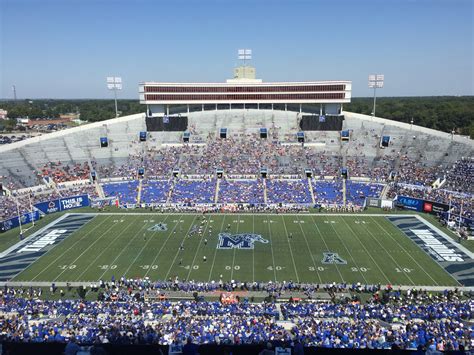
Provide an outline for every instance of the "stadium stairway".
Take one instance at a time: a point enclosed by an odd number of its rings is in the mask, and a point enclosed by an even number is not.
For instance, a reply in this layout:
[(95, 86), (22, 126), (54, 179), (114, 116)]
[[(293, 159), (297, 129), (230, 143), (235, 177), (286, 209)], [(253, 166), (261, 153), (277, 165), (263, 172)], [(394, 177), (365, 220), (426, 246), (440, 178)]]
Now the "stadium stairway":
[(382, 199), (386, 199), (389, 189), (389, 184), (386, 184), (383, 189), (380, 195), (381, 200)]
[(343, 206), (346, 207), (346, 179), (342, 179), (342, 184), (343, 200)]
[(144, 180), (140, 179), (139, 182), (137, 194), (137, 205), (140, 205), (141, 198), (142, 186), (142, 181)]
[(316, 200), (314, 194), (313, 187), (311, 182), (311, 178), (309, 178), (307, 179), (309, 190), (310, 192), (313, 205), (317, 204), (316, 203)]
[(169, 189), (167, 198), (166, 203), (166, 204), (170, 204), (173, 191), (174, 191), (174, 188), (176, 183), (176, 179), (174, 179), (171, 181), (171, 185)]
[(214, 202), (216, 205), (218, 201), (219, 191), (220, 183), (221, 179), (217, 179), (217, 180), (215, 191)]
[(96, 191), (99, 197), (103, 199), (106, 197), (102, 187), (98, 182), (96, 178), (95, 183), (95, 185)]
[(267, 194), (266, 179), (263, 179), (264, 195), (264, 203), (267, 204)]

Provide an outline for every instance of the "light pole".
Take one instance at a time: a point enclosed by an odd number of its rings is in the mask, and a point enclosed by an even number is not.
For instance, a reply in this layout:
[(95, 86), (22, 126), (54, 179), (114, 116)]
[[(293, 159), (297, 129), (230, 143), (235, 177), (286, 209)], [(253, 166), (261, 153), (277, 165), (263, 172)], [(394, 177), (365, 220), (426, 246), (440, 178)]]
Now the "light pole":
[(246, 64), (246, 60), (251, 60), (252, 58), (252, 50), (250, 49), (239, 49), (238, 52), (238, 59), (243, 61), (243, 75), (245, 79), (246, 77), (245, 72)]
[(109, 90), (113, 90), (114, 92), (115, 105), (115, 109), (116, 117), (120, 116), (118, 115), (117, 96), (117, 90), (122, 90), (122, 78), (120, 77), (107, 77), (107, 86)]
[(375, 117), (376, 101), (376, 89), (379, 88), (383, 88), (384, 82), (384, 75), (382, 74), (373, 74), (369, 75), (369, 82), (368, 84), (369, 88), (373, 88), (374, 90), (374, 96), (373, 107), (372, 116)]

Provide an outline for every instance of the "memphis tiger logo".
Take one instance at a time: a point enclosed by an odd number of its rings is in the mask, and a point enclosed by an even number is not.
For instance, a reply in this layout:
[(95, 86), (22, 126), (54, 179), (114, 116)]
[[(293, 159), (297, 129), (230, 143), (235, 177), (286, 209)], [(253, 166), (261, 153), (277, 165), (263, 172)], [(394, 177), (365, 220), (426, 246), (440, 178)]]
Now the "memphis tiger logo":
[(219, 237), (217, 249), (254, 249), (254, 243), (259, 242), (265, 244), (267, 244), (269, 241), (263, 238), (261, 235), (257, 234), (244, 233), (240, 234), (219, 233), (218, 237)]
[(321, 262), (324, 264), (347, 264), (347, 261), (343, 259), (336, 253), (329, 252), (327, 253), (323, 253), (323, 258)]
[(168, 225), (163, 223), (159, 223), (149, 228), (148, 227), (148, 231), (157, 232), (163, 231), (167, 231), (168, 230), (167, 226)]

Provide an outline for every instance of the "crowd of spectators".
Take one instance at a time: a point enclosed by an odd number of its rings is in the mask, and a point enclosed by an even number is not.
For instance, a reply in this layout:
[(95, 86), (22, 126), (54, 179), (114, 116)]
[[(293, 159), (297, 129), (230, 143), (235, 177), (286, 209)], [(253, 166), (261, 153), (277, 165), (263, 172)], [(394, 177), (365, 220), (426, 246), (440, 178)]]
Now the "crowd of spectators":
[(54, 182), (59, 183), (70, 181), (79, 180), (85, 180), (90, 179), (90, 170), (88, 162), (69, 164), (62, 163), (61, 160), (57, 162), (49, 162), (41, 167), (40, 172), (38, 173), (40, 177), (48, 177), (54, 180)]
[(337, 205), (342, 205), (343, 203), (342, 184), (342, 180), (326, 181), (313, 180), (312, 182), (314, 195), (317, 202), (321, 204), (326, 206)]
[(445, 189), (463, 193), (467, 193), (474, 194), (474, 156), (469, 158), (463, 158), (454, 163), (451, 169), (446, 170), (446, 184)]
[[(211, 135), (195, 144), (164, 145), (147, 149), (133, 149), (127, 158), (116, 158), (112, 164), (108, 161), (91, 161), (91, 166), (100, 179), (121, 177), (127, 185), (118, 185), (114, 182), (104, 183), (104, 191), (107, 197), (118, 196), (121, 203), (137, 203), (138, 183), (126, 182), (130, 179), (137, 179), (138, 170), (143, 168), (145, 175), (150, 182), (143, 185), (141, 203), (165, 203), (171, 190), (170, 202), (184, 204), (215, 202), (215, 180), (209, 178), (214, 176), (217, 168), (222, 168), (225, 174), (242, 178), (221, 180), (217, 203), (245, 203), (258, 204), (264, 202), (263, 181), (256, 178), (262, 168), (267, 168), (272, 177), (285, 174), (294, 180), (268, 179), (266, 183), (267, 203), (292, 203), (309, 204), (313, 202), (311, 191), (312, 187), (316, 203), (325, 206), (339, 206), (343, 204), (342, 183), (339, 179), (342, 167), (347, 168), (349, 177), (371, 179), (378, 182), (388, 182), (390, 176), (395, 177), (397, 183), (392, 183), (388, 196), (392, 198), (398, 194), (423, 198), (452, 205), (452, 213), (459, 214), (462, 208), (464, 216), (473, 216), (473, 158), (462, 158), (447, 169), (442, 166), (431, 166), (423, 154), (403, 153), (391, 146), (375, 157), (370, 157), (370, 149), (378, 149), (379, 143), (368, 143), (367, 139), (378, 141), (372, 132), (367, 131), (366, 137), (355, 137), (348, 143), (345, 151), (321, 150), (309, 144), (295, 144), (293, 135), (280, 135), (276, 130), (266, 139), (261, 139), (259, 135), (242, 133), (223, 139), (217, 139)], [(58, 161), (48, 163), (40, 167), (36, 177), (43, 185), (42, 178), (50, 178), (58, 184), (58, 188), (47, 187), (48, 193), (31, 193), (32, 203), (75, 194), (87, 193), (94, 198), (98, 197), (96, 188), (92, 185), (62, 186), (64, 182), (90, 179), (89, 162), (69, 164)], [(373, 185), (368, 189), (364, 187), (351, 189), (354, 185), (349, 183), (346, 198), (348, 204), (361, 207), (364, 197), (381, 194), (380, 185)], [(27, 194), (23, 192), (12, 198), (4, 198), (0, 201), (1, 215), (4, 218), (15, 214), (15, 198), (19, 200), (24, 212), (28, 210)], [(3, 177), (3, 185), (10, 190), (16, 190), (27, 182), (10, 177)], [(310, 186), (305, 179), (299, 180), (306, 168), (310, 168), (315, 177)], [(174, 168), (179, 168), (183, 178), (174, 183), (168, 178)], [(438, 179), (447, 181), (443, 187), (434, 189), (431, 185)], [(187, 177), (194, 174), (206, 177), (199, 181), (196, 176)], [(333, 180), (318, 180), (322, 177), (332, 177)], [(134, 185), (123, 190), (119, 187)]]
[(172, 183), (168, 180), (142, 180), (142, 189), (140, 203), (166, 203), (168, 198), (169, 191)]
[(308, 180), (300, 179), (302, 180), (285, 180), (267, 179), (266, 183), (267, 195), (267, 203), (281, 203), (304, 204), (311, 204), (312, 200), (311, 193), (309, 189)]
[[(270, 299), (266, 302), (254, 303), (242, 298), (231, 304), (200, 300), (171, 302), (167, 300), (150, 299), (144, 298), (145, 288), (121, 279), (121, 286), (111, 290), (108, 285), (95, 286), (102, 290), (97, 301), (63, 299), (59, 300), (39, 300), (36, 291), (17, 290), (5, 287), (0, 293), (0, 340), (19, 342), (65, 342), (73, 340), (79, 343), (148, 344), (183, 344), (191, 337), (196, 344), (264, 344), (270, 341), (275, 344), (289, 344), (299, 342), (304, 345), (331, 348), (411, 349), (454, 350), (468, 350), (474, 347), (474, 328), (472, 324), (473, 301), (456, 291), (446, 291), (436, 294), (415, 290), (404, 292), (387, 287), (382, 290), (378, 287), (366, 303), (361, 302), (357, 294), (338, 301), (310, 302), (297, 302), (291, 297), (289, 302), (275, 303)], [(335, 291), (348, 290), (348, 285), (331, 286)]]
[(221, 179), (219, 186), (219, 190), (218, 203), (226, 204), (229, 203), (239, 203), (262, 204), (264, 203), (264, 189), (262, 179), (250, 180), (235, 180)]
[(130, 180), (128, 181), (121, 182), (107, 183), (102, 185), (104, 193), (106, 197), (117, 197), (120, 205), (129, 204), (136, 204), (137, 202), (139, 181), (135, 180)]
[(462, 216), (470, 218), (474, 217), (474, 194), (466, 193), (461, 193), (443, 189), (436, 189), (428, 187), (408, 185), (396, 183), (391, 183), (387, 195), (388, 198), (395, 198), (395, 196), (407, 196), (425, 200), (432, 201), (445, 204), (450, 206), (450, 213), (454, 215), (460, 215), (462, 211)]
[(214, 203), (215, 194), (216, 188), (216, 179), (191, 180), (187, 180), (179, 179), (174, 185), (171, 195), (171, 203), (178, 203), (190, 204), (201, 203), (208, 204)]

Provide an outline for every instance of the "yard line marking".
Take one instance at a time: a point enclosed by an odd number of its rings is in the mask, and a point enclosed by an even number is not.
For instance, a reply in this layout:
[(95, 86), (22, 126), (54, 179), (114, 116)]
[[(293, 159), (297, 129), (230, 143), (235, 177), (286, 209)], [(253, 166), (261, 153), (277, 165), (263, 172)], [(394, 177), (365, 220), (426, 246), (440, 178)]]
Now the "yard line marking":
[[(316, 227), (318, 233), (323, 241), (324, 244), (327, 252), (331, 252), (330, 251), (326, 242), (319, 228), (319, 227), (314, 219), (314, 218), (312, 215), (311, 218), (313, 222), (312, 224)], [(345, 282), (344, 278), (337, 264), (334, 264), (336, 268), (336, 269), (339, 274), (341, 278), (341, 282)], [(362, 275), (365, 281), (366, 284), (366, 282), (365, 277)], [(316, 263), (315, 266), (315, 267), (317, 271)], [(314, 263), (314, 258), (313, 261)]]
[[(320, 283), (322, 283), (322, 279), (319, 273), (317, 264), (316, 263), (314, 259), (314, 257), (310, 248), (308, 240), (306, 236), (306, 234), (300, 223), (298, 223), (299, 226), (302, 232), (303, 237), (304, 237), (307, 248), (311, 259), (315, 268), (315, 270), (318, 276)], [(341, 279), (343, 282), (343, 279), (341, 274), (339, 271), (339, 274), (341, 275)], [(318, 228), (318, 233), (320, 233), (319, 230)], [(322, 241), (326, 244), (324, 240)], [(315, 223), (314, 221), (313, 219), (313, 223)], [(327, 244), (326, 247), (327, 249)]]
[[(143, 223), (142, 227), (138, 229), (138, 230), (134, 235), (122, 249), (116, 256), (112, 262), (108, 265), (114, 265), (114, 264), (119, 258), (123, 253), (124, 251), (128, 250), (127, 248), (135, 239), (140, 233), (141, 235), (142, 230), (147, 227), (147, 223)], [(99, 280), (102, 279), (109, 269), (105, 269), (103, 273), (100, 275)]]
[[(41, 271), (33, 278), (30, 280), (33, 281), (41, 274), (47, 270), (55, 263), (60, 259), (66, 255), (72, 248), (95, 230), (105, 223), (107, 220), (111, 218), (111, 216), (109, 216), (104, 219), (101, 223), (96, 226), (94, 226), (91, 230), (86, 233), (78, 240), (71, 245), (67, 250), (62, 253), (50, 263)], [(51, 251), (55, 249), (56, 248), (52, 248), (51, 250), (46, 253), (41, 257), (43, 257), (49, 253)], [(73, 233), (73, 234), (79, 231), (82, 227), (81, 228)]]
[(394, 240), (401, 249), (413, 260), (430, 279), (437, 285), (439, 285), (439, 283), (434, 279), (432, 277), (418, 262), (397, 240), (381, 225), (375, 220), (376, 219), (371, 218), (384, 232), (386, 234), (393, 240)]
[[(104, 248), (100, 253), (99, 255), (94, 258), (93, 262), (89, 263), (89, 265), (87, 265), (86, 269), (82, 271), (80, 275), (75, 280), (79, 280), (82, 276), (93, 264), (108, 248)], [(98, 238), (75, 259), (72, 263), (73, 265), (78, 260), (93, 246), (100, 240), (104, 234), (103, 234)], [(132, 226), (134, 226), (134, 223), (129, 223), (128, 227), (123, 228), (122, 231), (117, 234), (117, 235), (109, 245), (111, 245), (127, 230)], [(63, 270), (63, 272), (59, 275), (56, 277), (54, 281), (56, 281), (60, 275), (67, 270)], [(111, 230), (109, 228), (107, 231)], [(114, 226), (114, 224), (111, 225)]]
[[(253, 278), (252, 282), (255, 282), (255, 249), (256, 248), (252, 249), (252, 278)], [(253, 213), (252, 218), (252, 233), (255, 234), (255, 216)]]
[(204, 230), (203, 228), (203, 232), (199, 240), (198, 246), (197, 246), (195, 254), (186, 278), (186, 282), (188, 281), (191, 273), (193, 269), (194, 264), (203, 238), (205, 239), (207, 238), (206, 233), (208, 229), (210, 222), (209, 222), (211, 217), (209, 215), (209, 218), (207, 218), (206, 226)]
[[(178, 221), (168, 235), (165, 241), (161, 246), (158, 252), (155, 256), (153, 260), (150, 265), (154, 265), (156, 261), (159, 256), (170, 238), (174, 233), (175, 230), (180, 223), (179, 220), (181, 219), (181, 215), (178, 219)], [(144, 276), (145, 277), (146, 277), (151, 269), (150, 267), (146, 272)], [(186, 235), (184, 235), (184, 238), (186, 238)], [(192, 226), (192, 223), (191, 224)], [(166, 279), (165, 280), (166, 282)]]
[[(371, 237), (376, 241), (389, 256), (398, 268), (401, 270), (403, 269), (393, 257), (387, 250), (373, 234), (367, 226), (366, 224), (362, 224), (364, 229), (366, 229), (366, 230)], [(407, 273), (403, 273), (409, 280), (415, 287), (416, 285)]]
[[(390, 283), (390, 281), (386, 274), (384, 272), (380, 267), (378, 263), (375, 260), (372, 255), (358, 237), (357, 236), (357, 240), (361, 245), (377, 267), (382, 274), (385, 278), (388, 283)], [(356, 235), (353, 230), (350, 226), (345, 220), (344, 218), (341, 218), (346, 225), (348, 226), (351, 231), (352, 235)], [(364, 282), (367, 284), (367, 281)], [(345, 246), (344, 242), (343, 243)], [(359, 270), (360, 272), (360, 267)], [(362, 272), (361, 273), (363, 276)]]
[[(153, 238), (151, 237), (149, 238), (148, 238), (146, 242), (140, 251), (136, 256), (134, 259), (123, 274), (123, 275), (125, 278), (130, 269), (136, 261), (148, 244)], [(162, 223), (166, 222), (170, 215), (167, 215), (163, 221), (158, 223)], [(155, 234), (159, 232), (154, 232), (154, 234)], [(145, 223), (144, 223), (145, 225), (147, 224)], [(150, 264), (153, 265), (153, 264), (154, 263)]]
[[(167, 280), (169, 275), (180, 252), (180, 251), (179, 247), (178, 250), (174, 257), (169, 269), (164, 279), (165, 280)], [(182, 243), (183, 243), (186, 237), (189, 233), (192, 227), (197, 216), (197, 214), (196, 214), (193, 219), (189, 227), (187, 232), (184, 237)]]
[[(290, 253), (294, 268), (298, 284), (300, 281), (299, 276), (297, 270), (295, 261), (292, 250), (290, 242), (288, 236), (288, 231), (286, 225), (285, 219), (283, 215), (281, 215), (283, 222), (284, 227), (286, 235), (287, 243), (288, 241), (289, 249)], [(302, 225), (299, 223), (298, 223), (298, 224)]]
[(271, 230), (270, 226), (271, 224), (269, 219), (267, 224), (269, 232), (270, 242), (272, 258), (272, 262), (274, 274), (274, 281), (276, 282), (277, 280), (276, 275), (276, 271), (273, 247), (273, 242)]
[[(212, 281), (211, 280), (212, 272), (214, 267), (217, 251), (218, 249), (216, 245), (216, 248), (214, 252), (213, 260), (209, 274), (208, 282)], [(221, 230), (216, 232), (220, 233), (221, 232), (224, 225), (224, 220), (225, 222), (226, 215), (224, 214), (222, 219), (222, 223), (220, 229)]]
[[(235, 260), (236, 248), (233, 248), (233, 255), (231, 271), (231, 280), (233, 280), (233, 275)], [(236, 234), (238, 234), (239, 227), (240, 223), (240, 215), (237, 215), (237, 229)]]

